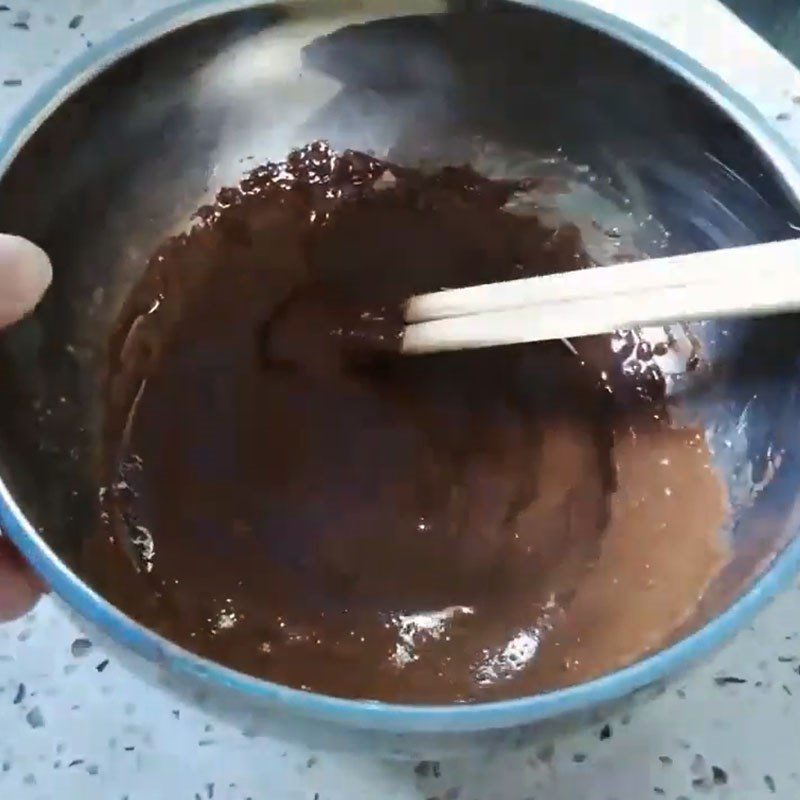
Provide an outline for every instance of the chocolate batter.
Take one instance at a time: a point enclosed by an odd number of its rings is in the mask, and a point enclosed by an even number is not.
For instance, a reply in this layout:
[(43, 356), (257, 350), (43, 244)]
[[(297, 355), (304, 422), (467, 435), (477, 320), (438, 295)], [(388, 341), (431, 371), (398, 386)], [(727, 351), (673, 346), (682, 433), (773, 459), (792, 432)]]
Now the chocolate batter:
[(488, 181), (465, 166), (426, 175), (355, 153), (338, 156), (316, 143), (278, 164), (258, 168), (236, 189), (223, 190), (192, 231), (164, 243), (123, 310), (110, 349), (103, 528), (87, 555), (101, 589), (132, 615), (186, 646), (231, 666), (290, 685), (342, 696), (405, 702), (452, 702), (530, 694), (614, 668), (659, 645), (690, 612), (725, 555), (717, 534), (725, 513), (725, 498), (701, 435), (669, 426), (661, 376), (633, 332), (573, 342), (577, 355), (562, 342), (415, 357), (394, 355), (400, 303), (413, 293), (585, 267), (589, 262), (576, 227), (553, 229), (503, 209), (529, 183)]

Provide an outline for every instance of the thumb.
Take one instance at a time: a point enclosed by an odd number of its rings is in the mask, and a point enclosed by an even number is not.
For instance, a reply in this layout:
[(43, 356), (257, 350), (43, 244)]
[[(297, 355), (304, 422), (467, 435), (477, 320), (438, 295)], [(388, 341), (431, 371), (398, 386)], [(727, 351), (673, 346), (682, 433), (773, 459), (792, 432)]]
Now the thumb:
[(20, 237), (0, 234), (0, 328), (14, 323), (33, 310), (40, 300), (52, 280), (52, 267), (48, 257), (41, 248)]

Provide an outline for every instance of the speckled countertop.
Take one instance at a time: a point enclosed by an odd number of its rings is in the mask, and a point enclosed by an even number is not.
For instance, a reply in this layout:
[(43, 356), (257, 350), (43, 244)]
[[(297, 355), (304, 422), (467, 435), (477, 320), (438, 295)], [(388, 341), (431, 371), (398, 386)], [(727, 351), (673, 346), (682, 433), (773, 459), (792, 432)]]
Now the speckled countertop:
[[(450, 800), (641, 800), (654, 796), (682, 800), (709, 797), (755, 800), (800, 797), (800, 628), (800, 593), (796, 587), (777, 601), (719, 655), (651, 703), (602, 725), (559, 740), (554, 746), (459, 762), (384, 763), (363, 757), (318, 753), (272, 740), (246, 738), (236, 730), (129, 674), (98, 646), (86, 640), (66, 609), (48, 596), (27, 617), (0, 627), (0, 797), (12, 800), (198, 800), (347, 799), (435, 798)], [(686, 49), (753, 99), (789, 137), (800, 144), (800, 73), (714, 0), (594, 0), (595, 5), (618, 12)], [(4, 126), (37, 85), (77, 54), (117, 28), (164, 6), (168, 0), (12, 0), (0, 4), (0, 127)]]

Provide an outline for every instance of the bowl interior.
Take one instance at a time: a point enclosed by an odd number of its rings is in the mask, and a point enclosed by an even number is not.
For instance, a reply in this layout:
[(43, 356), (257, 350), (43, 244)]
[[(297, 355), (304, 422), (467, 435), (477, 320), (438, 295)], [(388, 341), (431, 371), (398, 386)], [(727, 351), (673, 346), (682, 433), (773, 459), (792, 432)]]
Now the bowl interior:
[[(124, 297), (162, 237), (186, 228), (195, 209), (261, 161), (283, 157), (292, 148), (323, 137), (336, 148), (361, 148), (409, 165), (470, 162), (489, 175), (554, 177), (561, 188), (535, 198), (540, 207), (576, 221), (600, 260), (613, 258), (615, 246), (661, 255), (785, 238), (800, 228), (800, 213), (771, 165), (744, 132), (696, 90), (640, 54), (606, 36), (544, 12), (517, 8), (489, 14), (426, 14), (445, 10), (439, 2), (408, 1), (390, 13), (373, 4), (369, 15), (340, 2), (334, 15), (323, 3), (262, 6), (211, 18), (147, 44), (83, 86), (47, 118), (18, 154), (0, 184), (0, 229), (32, 238), (48, 250), (56, 266), (54, 287), (36, 314), (0, 341), (0, 474), (33, 524), (62, 558), (79, 570), (81, 543), (95, 525), (97, 444), (102, 420), (101, 386), (106, 334)], [(788, 316), (766, 320), (707, 323), (694, 330), (714, 368), (709, 377), (674, 382), (703, 422), (732, 496), (732, 561), (707, 594), (694, 619), (678, 635), (697, 629), (741, 595), (794, 535), (794, 500), (800, 481), (798, 428), (800, 320)], [(596, 236), (597, 227), (620, 230), (618, 246)]]

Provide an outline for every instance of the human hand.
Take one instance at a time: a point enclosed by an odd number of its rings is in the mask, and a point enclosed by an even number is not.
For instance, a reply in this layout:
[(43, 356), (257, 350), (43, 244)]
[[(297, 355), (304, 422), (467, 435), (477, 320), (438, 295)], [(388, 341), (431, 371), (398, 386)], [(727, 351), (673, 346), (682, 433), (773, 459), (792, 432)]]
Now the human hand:
[[(48, 257), (40, 248), (21, 238), (0, 234), (0, 328), (6, 327), (20, 320), (35, 308), (51, 281), (52, 269)], [(43, 584), (12, 546), (8, 539), (0, 535), (0, 622), (12, 621), (30, 610), (44, 590)]]

